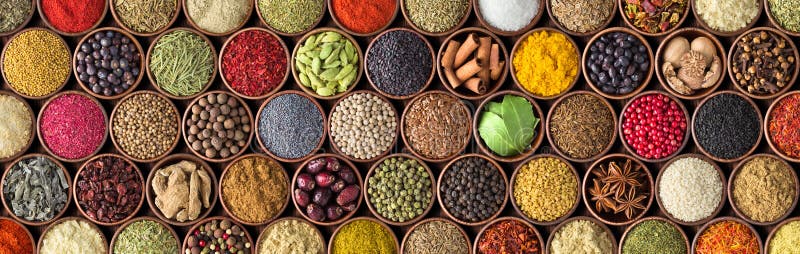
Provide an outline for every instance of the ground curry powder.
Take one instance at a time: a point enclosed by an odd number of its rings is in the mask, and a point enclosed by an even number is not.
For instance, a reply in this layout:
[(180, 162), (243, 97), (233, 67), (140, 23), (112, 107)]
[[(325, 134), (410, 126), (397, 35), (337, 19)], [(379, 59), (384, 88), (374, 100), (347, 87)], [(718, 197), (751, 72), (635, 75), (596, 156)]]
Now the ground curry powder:
[(522, 40), (513, 54), (513, 59), (514, 73), (519, 83), (524, 89), (533, 94), (538, 96), (547, 97), (558, 95), (564, 93), (577, 76), (579, 57), (575, 47), (569, 38), (565, 34), (549, 31), (540, 31), (532, 33)]
[(332, 242), (332, 254), (359, 254), (363, 253), (380, 254), (392, 254), (397, 253), (391, 231), (390, 232), (378, 223), (365, 219), (357, 219), (342, 226)]

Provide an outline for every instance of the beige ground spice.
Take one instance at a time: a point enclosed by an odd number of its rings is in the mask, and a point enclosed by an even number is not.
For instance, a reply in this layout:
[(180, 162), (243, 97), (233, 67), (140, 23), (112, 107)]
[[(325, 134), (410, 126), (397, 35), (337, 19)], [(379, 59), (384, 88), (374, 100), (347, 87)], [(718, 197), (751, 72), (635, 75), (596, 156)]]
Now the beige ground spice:
[(771, 222), (777, 220), (788, 211), (795, 197), (796, 178), (790, 172), (791, 169), (782, 161), (776, 158), (765, 156), (758, 156), (745, 163), (738, 173), (733, 178), (732, 189), (733, 203), (744, 215), (755, 221), (762, 222)]
[(258, 157), (248, 157), (233, 163), (222, 179), (221, 197), (226, 206), (234, 216), (245, 222), (252, 223), (263, 223), (279, 214), (287, 198), (288, 192), (288, 180), (286, 174), (276, 162)]
[(29, 111), (24, 103), (18, 99), (14, 97), (6, 95), (0, 95), (0, 116), (3, 116), (3, 120), (0, 123), (0, 159), (7, 158), (17, 153), (25, 147), (32, 134), (31, 125), (32, 127), (32, 119)]

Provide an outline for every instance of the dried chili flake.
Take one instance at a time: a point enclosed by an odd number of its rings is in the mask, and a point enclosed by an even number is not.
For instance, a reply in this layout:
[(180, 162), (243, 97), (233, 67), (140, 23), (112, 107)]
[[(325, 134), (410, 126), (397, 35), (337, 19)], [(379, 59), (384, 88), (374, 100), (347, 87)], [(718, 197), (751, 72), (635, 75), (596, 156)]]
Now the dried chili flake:
[(800, 110), (796, 110), (800, 105), (800, 94), (793, 94), (787, 96), (776, 103), (769, 117), (768, 124), (769, 137), (777, 150), (787, 156), (794, 158), (800, 158)]
[(485, 230), (478, 243), (478, 253), (491, 254), (505, 254), (509, 253), (528, 254), (536, 254), (541, 253), (541, 246), (538, 240), (537, 234), (532, 227), (526, 225), (516, 220), (509, 219), (497, 222), (491, 225)]
[(221, 65), (223, 76), (233, 90), (246, 96), (257, 97), (268, 93), (275, 89), (283, 80), (287, 72), (287, 55), (281, 43), (278, 38), (265, 31), (255, 30), (249, 30), (236, 35), (228, 44), (224, 50)]
[(657, 33), (664, 32), (677, 25), (681, 18), (687, 10), (688, 0), (626, 0), (624, 15), (635, 27), (649, 33)]

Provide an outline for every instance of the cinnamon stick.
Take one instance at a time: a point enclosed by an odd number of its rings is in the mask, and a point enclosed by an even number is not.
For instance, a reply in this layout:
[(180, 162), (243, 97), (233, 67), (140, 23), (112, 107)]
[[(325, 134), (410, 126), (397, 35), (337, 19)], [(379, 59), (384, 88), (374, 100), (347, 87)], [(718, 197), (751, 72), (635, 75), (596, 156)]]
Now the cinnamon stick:
[(453, 66), (457, 68), (464, 64), (467, 60), (478, 47), (479, 43), (474, 33), (470, 33), (466, 39), (457, 51)]
[(478, 94), (482, 94), (486, 93), (488, 89), (487, 85), (488, 84), (484, 82), (479, 78), (475, 77), (470, 79), (465, 82), (464, 83), (465, 87), (471, 91)]
[(456, 77), (460, 80), (465, 80), (469, 79), (474, 76), (478, 73), (483, 69), (481, 65), (477, 60), (477, 58), (473, 58), (473, 59), (466, 63), (462, 66), (456, 70)]
[(452, 69), (455, 59), (457, 51), (458, 51), (461, 44), (460, 42), (453, 40), (451, 40), (448, 44), (446, 49), (442, 57), (441, 64), (441, 66), (445, 68), (446, 69)]
[(505, 65), (505, 61), (500, 61), (494, 68), (490, 67), (491, 76), (491, 80), (498, 80), (503, 71), (504, 65)]

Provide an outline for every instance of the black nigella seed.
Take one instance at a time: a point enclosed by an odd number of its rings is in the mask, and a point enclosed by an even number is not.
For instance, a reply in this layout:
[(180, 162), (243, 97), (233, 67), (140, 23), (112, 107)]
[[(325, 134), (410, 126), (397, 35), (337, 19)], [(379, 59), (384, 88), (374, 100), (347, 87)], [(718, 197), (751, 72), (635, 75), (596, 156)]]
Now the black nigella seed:
[(747, 153), (757, 143), (761, 130), (759, 122), (760, 115), (752, 105), (744, 98), (739, 95), (725, 93), (717, 95), (709, 99), (697, 110), (693, 125), (698, 145), (712, 155), (724, 159), (732, 159), (740, 157)]
[(433, 59), (428, 46), (424, 39), (412, 32), (400, 30), (388, 32), (376, 39), (366, 56), (367, 72), (371, 80), (380, 91), (396, 96), (405, 96), (417, 93), (422, 89), (432, 72)]

